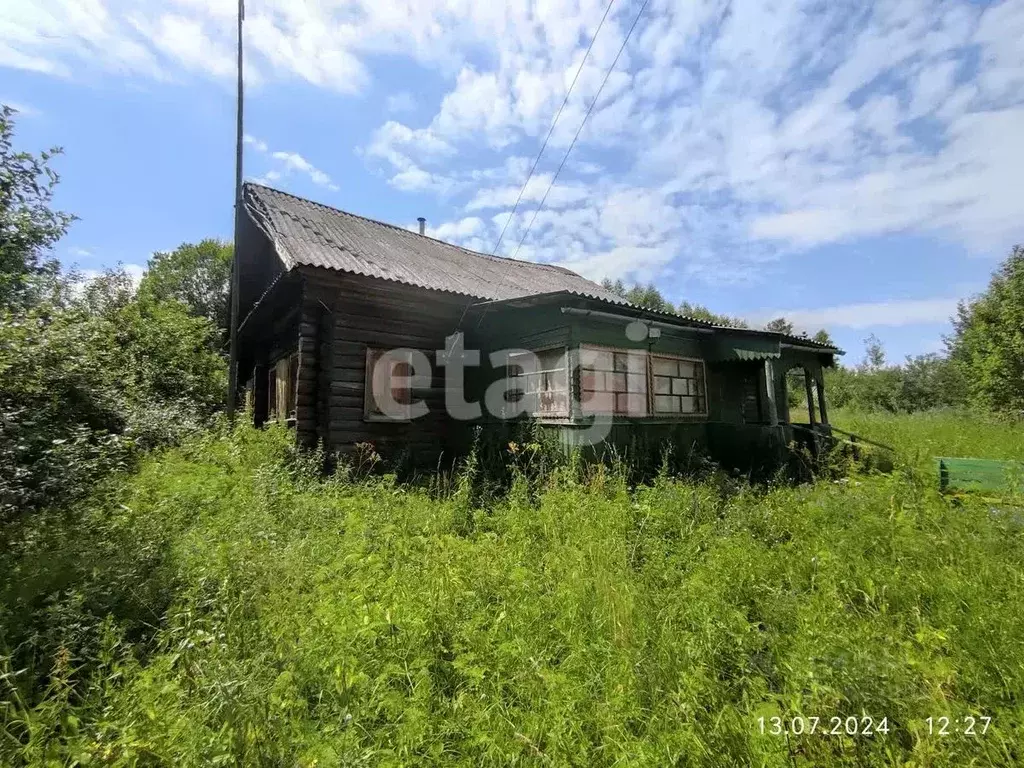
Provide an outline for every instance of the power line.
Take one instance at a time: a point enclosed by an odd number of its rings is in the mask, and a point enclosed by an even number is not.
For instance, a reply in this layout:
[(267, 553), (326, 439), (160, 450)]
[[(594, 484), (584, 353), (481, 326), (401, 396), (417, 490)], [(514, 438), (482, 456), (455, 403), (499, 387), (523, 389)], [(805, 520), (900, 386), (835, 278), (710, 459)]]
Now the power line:
[(495, 256), (506, 231), (516, 212), (528, 185), (546, 148), (561, 115), (567, 103), (608, 15), (615, 0), (610, 0), (598, 25), (578, 69), (550, 126), (546, 136), (523, 185), (519, 192), (511, 212), (507, 218), (491, 254)]
[(648, 4), (649, 0), (644, 1), (625, 37), (594, 98), (561, 161), (551, 181), (511, 257), (514, 260), (526, 239), (539, 213), (543, 208), (549, 194), (560, 174), (585, 125), (598, 101), (607, 82), (639, 21), (640, 18)]
[[(650, 0), (644, 0), (625, 37), (602, 81), (595, 96), (583, 118), (555, 173), (530, 221), (510, 259), (509, 265), (498, 284), (504, 281), (513, 265), (515, 260), (539, 213), (543, 208), (549, 194), (565, 165), (585, 125), (598, 101), (603, 90), (616, 66), (618, 61)], [(477, 326), (481, 325), (487, 312), (487, 307), (481, 313)]]
[[(582, 60), (561, 104), (554, 117), (539, 151), (525, 180), (518, 194), (512, 210), (506, 219), (495, 245), (490, 256), (495, 256), (506, 232), (516, 212), (529, 183), (541, 159), (561, 115), (580, 76), (597, 38), (609, 14), (611, 8), (616, 0), (609, 0), (601, 19), (592, 37)], [(468, 304), (464, 309), (455, 327), (456, 332), (461, 325), (469, 308)], [(497, 284), (501, 284), (507, 276), (507, 270)]]

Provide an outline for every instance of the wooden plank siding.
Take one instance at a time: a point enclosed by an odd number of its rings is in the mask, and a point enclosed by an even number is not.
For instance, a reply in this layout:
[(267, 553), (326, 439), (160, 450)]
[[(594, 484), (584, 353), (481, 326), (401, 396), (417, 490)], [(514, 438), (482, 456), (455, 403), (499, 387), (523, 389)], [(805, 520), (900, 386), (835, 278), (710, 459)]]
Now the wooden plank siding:
[[(371, 442), (380, 452), (393, 455), (404, 451), (415, 464), (435, 464), (440, 454), (463, 442), (459, 433), (466, 428), (445, 413), (444, 368), (436, 365), (436, 351), (444, 348), (445, 338), (455, 330), (471, 298), (431, 291), (382, 280), (307, 268), (303, 270), (306, 285), (304, 307), (320, 306), (318, 330), (321, 369), (317, 378), (317, 433), (329, 448), (347, 453), (358, 443)], [(421, 350), (431, 362), (434, 374), (428, 387), (413, 389), (412, 400), (425, 402), (429, 410), (425, 416), (409, 421), (367, 420), (365, 410), (367, 348), (389, 349), (408, 348)]]
[[(645, 461), (659, 456), (662, 446), (670, 444), (679, 460), (704, 450), (728, 466), (757, 468), (777, 460), (782, 446), (792, 437), (787, 427), (770, 427), (767, 420), (769, 393), (775, 394), (783, 426), (786, 420), (786, 370), (803, 365), (817, 389), (825, 359), (814, 351), (776, 345), (772, 365), (757, 357), (738, 358), (721, 355), (731, 338), (683, 329), (661, 328), (661, 333), (635, 342), (626, 336), (624, 323), (566, 315), (558, 304), (512, 309), (497, 307), (483, 314), (472, 297), (410, 286), (393, 281), (310, 267), (297, 267), (268, 290), (243, 333), (245, 367), (254, 374), (252, 400), (257, 422), (267, 407), (266, 374), (279, 361), (297, 352), (294, 393), (296, 442), (308, 447), (320, 442), (330, 451), (351, 452), (359, 443), (371, 443), (381, 455), (425, 468), (436, 467), (441, 455), (452, 459), (466, 452), (474, 425), (500, 430), (498, 418), (486, 415), (474, 423), (455, 420), (445, 411), (445, 368), (436, 364), (437, 351), (445, 349), (447, 338), (461, 327), (466, 333), (466, 349), (480, 351), (482, 365), (465, 367), (465, 400), (483, 404), (485, 389), (505, 371), (490, 366), (488, 356), (494, 350), (567, 348), (574, 369), (581, 344), (703, 359), (708, 412), (679, 417), (662, 414), (633, 419), (618, 417), (604, 448), (594, 448), (595, 455), (610, 447)], [(412, 401), (426, 403), (428, 414), (410, 421), (383, 420), (366, 412), (368, 349), (420, 349), (431, 363), (433, 376), (426, 386), (412, 389)], [(568, 417), (543, 424), (543, 429), (567, 448), (574, 446), (587, 422), (576, 405)], [(572, 402), (579, 399), (579, 380), (571, 377)]]
[(318, 359), (319, 353), (319, 307), (304, 296), (300, 313), (297, 342), (299, 361), (296, 382), (296, 437), (299, 444), (307, 447), (316, 444), (318, 437), (318, 414), (317, 410), (319, 371)]

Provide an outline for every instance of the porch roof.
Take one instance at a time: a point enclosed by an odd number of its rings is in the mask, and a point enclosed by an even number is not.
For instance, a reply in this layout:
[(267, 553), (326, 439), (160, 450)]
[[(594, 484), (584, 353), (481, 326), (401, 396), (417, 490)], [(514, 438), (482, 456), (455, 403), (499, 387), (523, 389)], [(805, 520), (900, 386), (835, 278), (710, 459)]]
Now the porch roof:
[(632, 304), (591, 297), (583, 297), (567, 291), (555, 291), (546, 293), (508, 299), (482, 302), (470, 306), (470, 311), (478, 315), (501, 309), (518, 309), (560, 303), (576, 307), (585, 306), (598, 307), (607, 312), (628, 319), (654, 322), (675, 327), (713, 333), (717, 352), (714, 360), (745, 360), (752, 361), (779, 358), (783, 347), (828, 355), (844, 355), (844, 351), (832, 345), (820, 343), (808, 337), (769, 331), (722, 325), (673, 313), (647, 309)]

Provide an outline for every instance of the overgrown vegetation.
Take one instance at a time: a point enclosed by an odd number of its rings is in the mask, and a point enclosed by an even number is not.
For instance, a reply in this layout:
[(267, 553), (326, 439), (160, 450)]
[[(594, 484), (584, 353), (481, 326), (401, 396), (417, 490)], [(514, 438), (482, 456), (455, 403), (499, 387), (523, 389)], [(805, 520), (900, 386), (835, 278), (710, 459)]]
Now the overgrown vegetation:
[[(231, 246), (210, 239), (154, 256), (139, 287), (118, 270), (82, 285), (49, 254), (73, 218), (51, 209), (54, 152), (34, 156), (12, 150), (12, 111), (0, 112), (0, 628), (0, 764), (53, 765), (448, 765), (730, 765), (1018, 764), (1024, 737), (1024, 650), (1017, 619), (1024, 611), (1024, 500), (946, 499), (922, 470), (936, 453), (1024, 459), (1023, 430), (1012, 414), (1021, 407), (1024, 254), (1017, 248), (986, 294), (961, 307), (948, 358), (923, 358), (888, 367), (877, 343), (858, 370), (838, 369), (829, 384), (836, 424), (901, 448), (900, 468), (889, 476), (859, 473), (806, 485), (752, 486), (704, 467), (700, 480), (673, 479), (665, 469), (652, 484), (631, 486), (629, 467), (608, 468), (551, 456), (530, 436), (499, 446), (502, 475), (487, 479), (475, 454), (453, 475), (440, 474), (423, 490), (377, 473), (379, 458), (368, 444), (331, 477), (323, 477), (324, 455), (296, 453), (286, 429), (229, 428), (216, 417), (226, 383), (222, 352)], [(762, 731), (757, 718), (815, 716), (831, 731), (831, 717), (885, 718), (888, 734), (779, 737)], [(685, 303), (674, 311), (654, 286), (612, 289), (645, 306), (735, 325), (743, 323)], [(926, 717), (993, 717), (985, 736), (928, 736)], [(891, 416), (943, 405), (976, 409)], [(781, 317), (770, 326), (787, 334), (793, 328)]]
[[(1010, 504), (998, 513), (979, 500), (952, 504), (912, 470), (807, 486), (756, 490), (719, 477), (692, 484), (666, 478), (631, 490), (614, 471), (562, 467), (533, 489), (521, 473), (506, 500), (482, 510), (469, 504), (468, 480), (440, 495), (398, 486), (390, 479), (320, 479), (292, 451), (285, 431), (241, 428), (232, 435), (207, 435), (145, 462), (138, 473), (108, 484), (78, 521), (25, 520), (2, 557), (0, 761), (116, 764), (398, 764), (771, 765), (958, 764), (1015, 765), (1021, 757), (1024, 645), (1016, 618), (1024, 612), (1024, 524)], [(757, 719), (778, 714), (887, 717), (888, 736), (762, 736)], [(926, 717), (991, 715), (993, 725), (984, 738), (927, 736)]]
[(836, 426), (885, 444), (900, 448), (904, 462), (927, 472), (934, 472), (934, 459), (938, 456), (955, 456), (1024, 461), (1024, 422), (999, 416), (948, 409), (905, 414), (894, 417), (890, 414), (855, 410), (837, 410), (830, 414), (830, 421)]
[(226, 386), (225, 367), (220, 350), (223, 332), (215, 323), (223, 314), (230, 249), (214, 241), (184, 246), (171, 254), (156, 254), (138, 292), (125, 272), (114, 270), (85, 284), (63, 271), (47, 250), (62, 236), (73, 217), (49, 208), (57, 176), (49, 164), (59, 149), (38, 156), (12, 150), (13, 111), (0, 111), (0, 439), (0, 522), (56, 504), (70, 505), (107, 473), (129, 466), (143, 450), (170, 444), (201, 427), (223, 400)]

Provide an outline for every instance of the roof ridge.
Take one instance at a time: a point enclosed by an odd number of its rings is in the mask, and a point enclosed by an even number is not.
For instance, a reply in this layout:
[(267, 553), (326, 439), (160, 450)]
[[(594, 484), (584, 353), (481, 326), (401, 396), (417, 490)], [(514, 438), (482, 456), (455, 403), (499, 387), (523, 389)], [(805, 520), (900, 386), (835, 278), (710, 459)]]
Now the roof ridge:
[(453, 248), (474, 256), (497, 260), (503, 263), (510, 263), (553, 270), (573, 275), (582, 279), (587, 279), (568, 268), (558, 266), (493, 254), (488, 254), (477, 251), (427, 235), (421, 235), (405, 228), (374, 218), (357, 214), (307, 198), (301, 197), (292, 193), (252, 181), (245, 181), (244, 185), (267, 190), (271, 192), (339, 214), (387, 227), (407, 235), (418, 237), (425, 237), (436, 243)]

